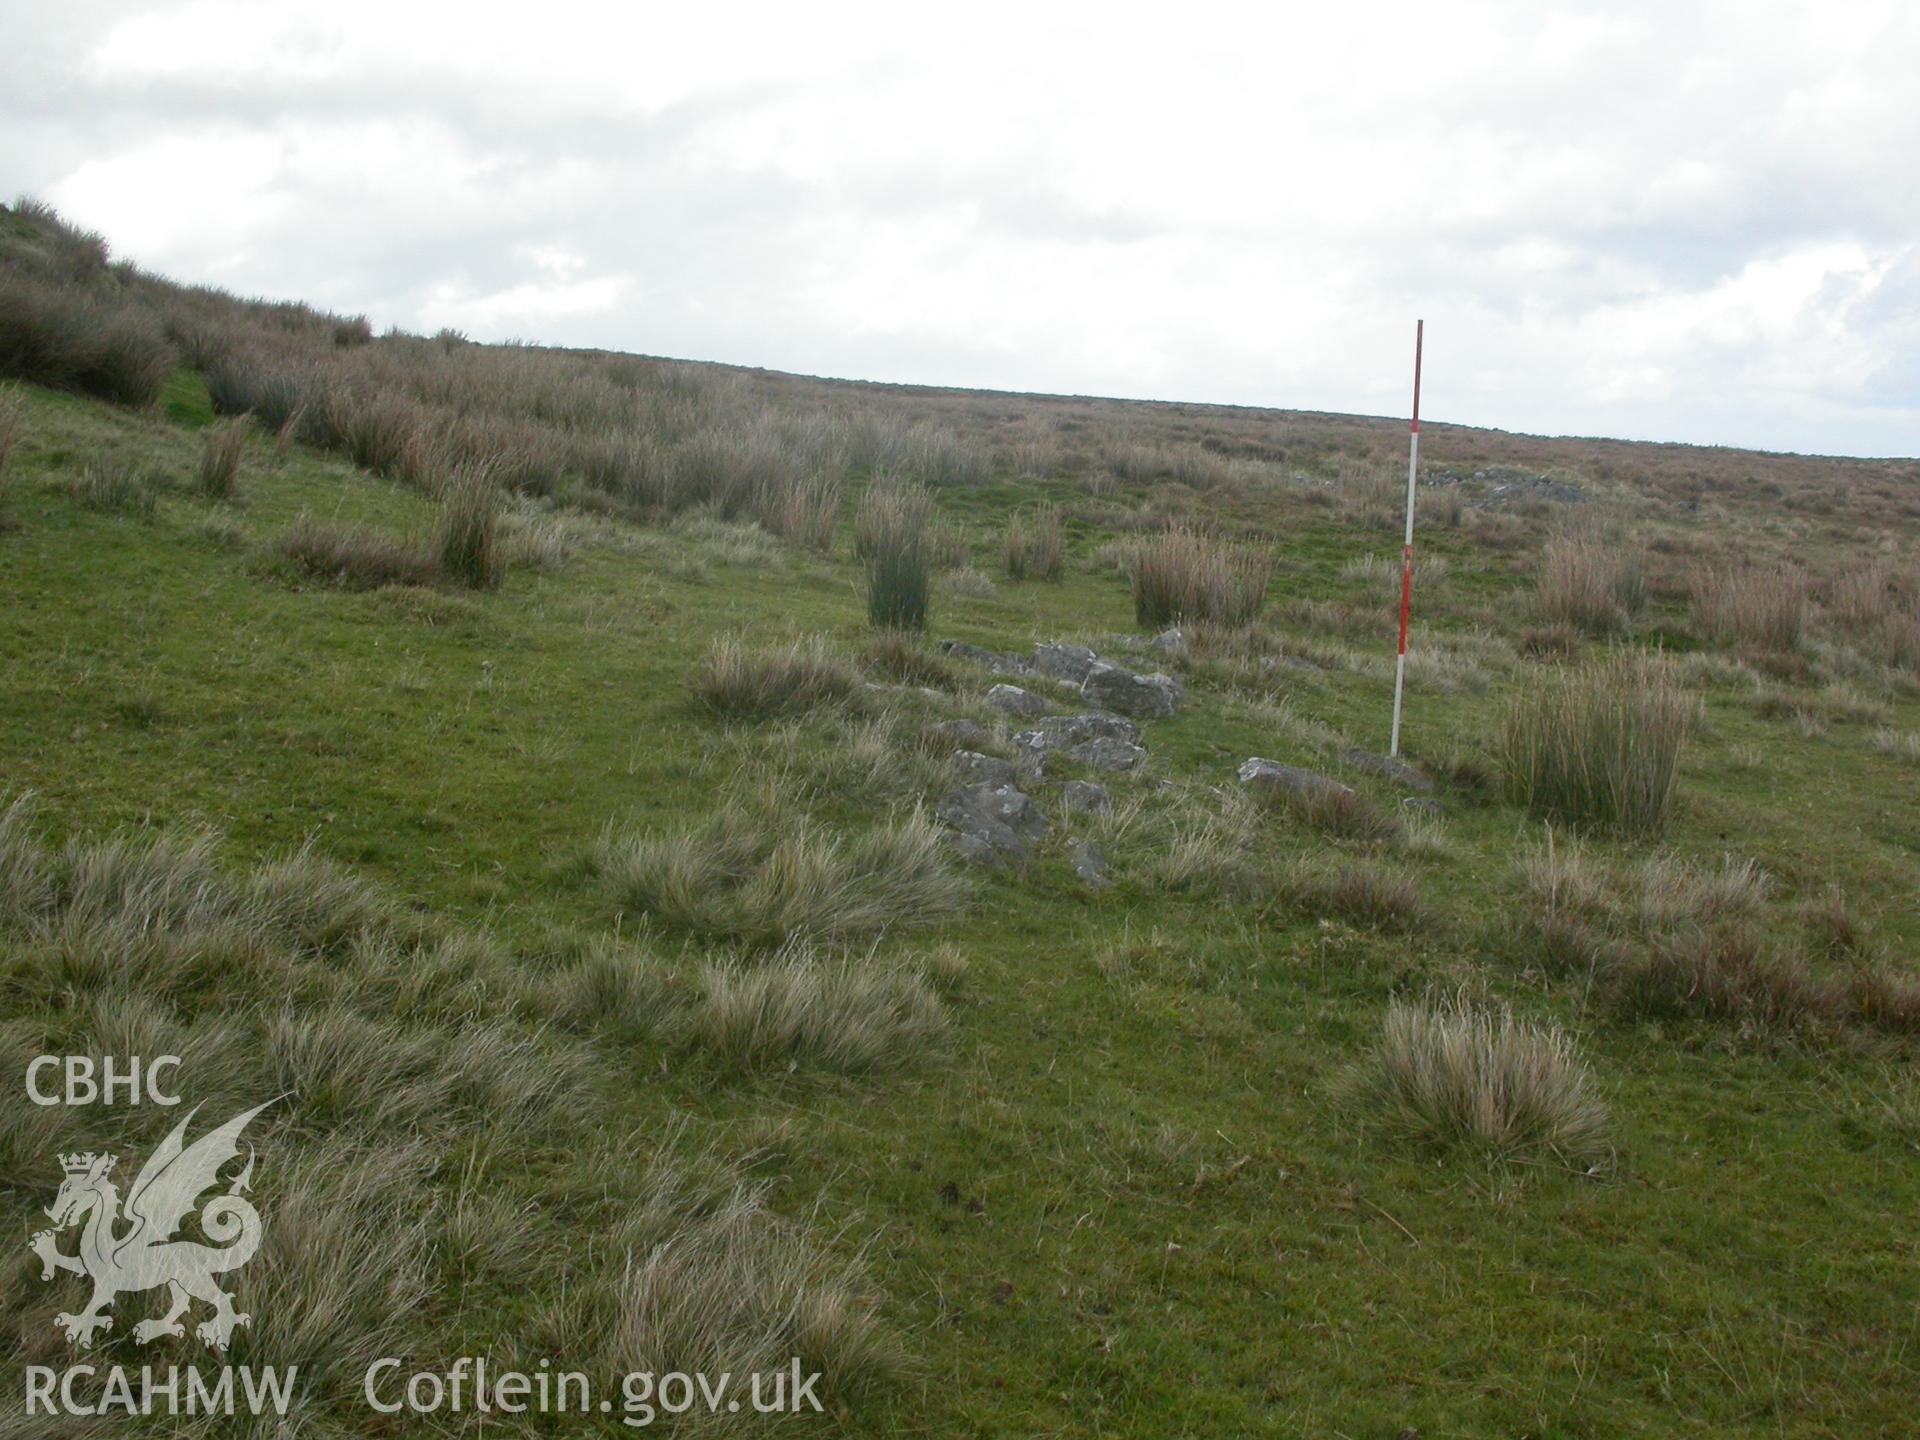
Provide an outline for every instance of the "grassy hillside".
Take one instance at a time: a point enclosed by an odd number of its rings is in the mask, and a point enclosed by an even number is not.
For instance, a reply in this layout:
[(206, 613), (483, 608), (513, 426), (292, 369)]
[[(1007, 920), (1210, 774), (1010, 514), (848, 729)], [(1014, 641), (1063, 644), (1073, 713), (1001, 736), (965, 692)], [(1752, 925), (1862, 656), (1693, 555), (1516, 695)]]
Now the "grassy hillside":
[[(358, 1403), (367, 1356), (628, 1369), (817, 1367), (833, 1412), (790, 1427), (851, 1434), (1880, 1435), (1911, 1426), (1919, 1260), (1920, 466), (1510, 436), (1444, 425), (1427, 431), (1406, 748), (1435, 782), (1436, 815), (1347, 752), (1384, 750), (1398, 584), (1399, 428), (1349, 417), (858, 386), (667, 362), (371, 334), (351, 320), (168, 286), (29, 206), (0, 219), (0, 479), (0, 1037), (11, 1074), (37, 1053), (183, 1054), (179, 1088), (212, 1117), (285, 1093), (258, 1124), (266, 1247), (235, 1285), (257, 1317), (231, 1356), (302, 1364), (309, 1433), (420, 1433)], [(1174, 715), (1141, 721), (1144, 765), (1109, 775), (1056, 751), (1017, 782), (1052, 821), (1024, 862), (966, 860), (936, 818), (961, 748), (1019, 761), (1016, 721), (984, 699), (1009, 680), (1064, 716), (1088, 708), (1070, 684), (996, 673), (934, 642), (1023, 654), (1060, 640), (1183, 683)], [(21, 1362), (62, 1364), (52, 1314), (85, 1297), (26, 1253), (70, 1149), (146, 1154), (175, 1118), (149, 1110), (42, 1112), (13, 1096), (0, 1114), (0, 1180), (19, 1240), (6, 1272), (7, 1335)], [(875, 630), (863, 550), (931, 575), (925, 633)], [(1152, 650), (1140, 598), (1183, 545), (1199, 579), (1237, 602), (1179, 601), (1180, 643)], [(95, 1355), (133, 1365), (204, 1355), (190, 1338), (133, 1344), (131, 1299)], [(1342, 782), (1292, 802), (1235, 778), (1257, 755)], [(1608, 762), (1651, 799), (1623, 820), (1590, 798)], [(1103, 815), (1067, 809), (1070, 780), (1110, 791)], [(1534, 745), (1580, 772), (1525, 783)], [(1110, 884), (1076, 874), (1074, 841), (1099, 848)]]

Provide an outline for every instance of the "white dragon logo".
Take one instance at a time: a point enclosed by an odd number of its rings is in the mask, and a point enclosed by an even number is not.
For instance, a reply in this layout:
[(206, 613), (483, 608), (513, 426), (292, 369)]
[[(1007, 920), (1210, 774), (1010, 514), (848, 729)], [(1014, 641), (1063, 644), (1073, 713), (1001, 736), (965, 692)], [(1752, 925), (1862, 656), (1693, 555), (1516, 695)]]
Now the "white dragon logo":
[[(234, 1310), (233, 1297), (218, 1286), (213, 1277), (240, 1268), (257, 1252), (261, 1235), (261, 1217), (241, 1193), (249, 1188), (254, 1160), (250, 1149), (246, 1167), (199, 1212), (200, 1229), (213, 1244), (172, 1239), (203, 1192), (218, 1183), (219, 1171), (238, 1155), (238, 1136), (265, 1105), (241, 1113), (185, 1148), (182, 1139), (197, 1106), (169, 1133), (133, 1180), (122, 1215), (119, 1190), (109, 1178), (117, 1156), (90, 1152), (59, 1156), (65, 1177), (48, 1215), (55, 1225), (32, 1236), (28, 1247), (43, 1260), (43, 1281), (62, 1271), (86, 1276), (94, 1285), (90, 1302), (79, 1314), (61, 1312), (54, 1321), (73, 1344), (86, 1349), (113, 1321), (105, 1311), (118, 1294), (168, 1287), (171, 1303), (165, 1315), (140, 1321), (133, 1329), (138, 1342), (185, 1335), (181, 1320), (196, 1298), (214, 1306), (214, 1315), (196, 1327), (198, 1338), (213, 1349), (226, 1350), (236, 1327), (250, 1323), (251, 1316)], [(85, 1218), (76, 1254), (57, 1249), (57, 1234)]]

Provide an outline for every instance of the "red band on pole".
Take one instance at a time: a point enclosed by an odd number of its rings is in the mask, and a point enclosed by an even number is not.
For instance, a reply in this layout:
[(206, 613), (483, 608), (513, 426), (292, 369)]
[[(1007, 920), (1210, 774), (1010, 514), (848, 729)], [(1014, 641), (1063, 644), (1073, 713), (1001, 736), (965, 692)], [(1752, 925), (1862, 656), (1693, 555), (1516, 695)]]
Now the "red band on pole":
[(1419, 429), (1419, 405), (1421, 382), (1421, 370), (1423, 343), (1424, 319), (1416, 321), (1416, 362), (1411, 420), (1411, 431), (1416, 434)]

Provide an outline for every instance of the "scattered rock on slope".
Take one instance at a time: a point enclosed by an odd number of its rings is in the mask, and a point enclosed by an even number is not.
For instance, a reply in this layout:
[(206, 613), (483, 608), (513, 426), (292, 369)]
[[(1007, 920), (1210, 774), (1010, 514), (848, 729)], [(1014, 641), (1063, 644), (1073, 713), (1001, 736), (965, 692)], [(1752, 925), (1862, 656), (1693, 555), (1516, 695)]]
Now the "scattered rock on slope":
[(1010, 784), (983, 783), (955, 788), (939, 801), (935, 810), (936, 818), (950, 829), (949, 842), (964, 858), (975, 860), (1024, 860), (1029, 852), (1029, 842), (1043, 838), (1051, 828), (1045, 815), (1030, 797)]
[(1164, 674), (1143, 675), (1107, 661), (1096, 661), (1088, 671), (1082, 685), (1082, 697), (1102, 708), (1135, 718), (1167, 718), (1174, 713), (1177, 701), (1184, 695), (1178, 681)]
[(1046, 699), (1020, 687), (1000, 682), (991, 687), (984, 697), (987, 704), (1008, 714), (1023, 718), (1038, 716), (1050, 708)]
[(1385, 756), (1356, 747), (1348, 747), (1343, 753), (1343, 760), (1366, 773), (1382, 777), (1407, 788), (1424, 793), (1434, 789), (1434, 781), (1424, 771), (1402, 760)]
[(1237, 775), (1241, 782), (1251, 788), (1304, 795), (1322, 793), (1353, 794), (1351, 788), (1334, 779), (1303, 768), (1284, 764), (1259, 757), (1251, 757), (1238, 768)]

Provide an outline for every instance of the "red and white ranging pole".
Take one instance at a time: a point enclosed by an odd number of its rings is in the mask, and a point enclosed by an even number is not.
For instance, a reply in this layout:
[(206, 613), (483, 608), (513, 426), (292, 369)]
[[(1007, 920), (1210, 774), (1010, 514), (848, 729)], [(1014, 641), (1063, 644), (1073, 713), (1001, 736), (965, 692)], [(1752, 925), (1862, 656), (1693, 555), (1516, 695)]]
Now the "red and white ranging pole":
[(1416, 348), (1406, 496), (1402, 580), (1394, 693), (1389, 757), (1397, 757), (1399, 741), (1413, 574), (1414, 515), (1419, 439), (1419, 406), (1424, 320), (1416, 320)]

